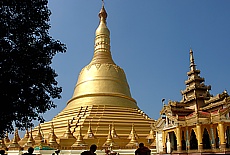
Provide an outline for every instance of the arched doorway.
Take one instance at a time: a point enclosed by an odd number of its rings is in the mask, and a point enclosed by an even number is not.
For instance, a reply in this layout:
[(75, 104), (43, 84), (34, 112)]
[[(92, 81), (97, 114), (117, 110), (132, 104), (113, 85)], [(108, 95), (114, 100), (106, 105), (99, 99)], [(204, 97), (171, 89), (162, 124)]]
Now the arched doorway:
[(230, 148), (230, 127), (228, 126), (227, 125), (226, 134), (226, 148)]
[(215, 140), (216, 148), (220, 148), (219, 147), (220, 142), (219, 141), (218, 130), (216, 128), (216, 136)]
[(184, 133), (184, 131), (182, 131), (182, 142), (181, 140), (182, 144), (182, 150), (186, 150), (186, 142), (184, 136), (185, 138)]
[(203, 144), (203, 149), (211, 149), (211, 144), (209, 134), (206, 128), (205, 127), (203, 134), (202, 142)]
[(171, 146), (171, 150), (172, 148), (171, 153), (173, 150), (177, 150), (177, 141), (176, 136), (174, 132), (169, 132), (170, 140)]
[(190, 148), (191, 150), (198, 149), (198, 142), (196, 136), (196, 135), (193, 129), (192, 129), (190, 137)]

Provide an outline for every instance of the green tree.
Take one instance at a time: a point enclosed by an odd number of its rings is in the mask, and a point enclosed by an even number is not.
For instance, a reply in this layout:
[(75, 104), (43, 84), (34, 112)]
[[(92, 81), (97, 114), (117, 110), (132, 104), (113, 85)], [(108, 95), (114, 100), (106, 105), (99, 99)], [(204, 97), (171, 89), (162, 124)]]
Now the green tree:
[(52, 58), (58, 53), (62, 53), (66, 52), (66, 46), (59, 41), (52, 38), (49, 34), (50, 24), (49, 24), (51, 12), (48, 7), (48, 0), (1, 0), (0, 3), (0, 100), (1, 104), (0, 111), (0, 136), (3, 136), (4, 132), (12, 133), (15, 125), (19, 130), (23, 130), (29, 127), (33, 126), (33, 120), (44, 121), (42, 114), (51, 109), (57, 107), (53, 101), (55, 99), (60, 99), (61, 97), (62, 88), (58, 86), (58, 82), (54, 79), (58, 76), (54, 69), (51, 68)]

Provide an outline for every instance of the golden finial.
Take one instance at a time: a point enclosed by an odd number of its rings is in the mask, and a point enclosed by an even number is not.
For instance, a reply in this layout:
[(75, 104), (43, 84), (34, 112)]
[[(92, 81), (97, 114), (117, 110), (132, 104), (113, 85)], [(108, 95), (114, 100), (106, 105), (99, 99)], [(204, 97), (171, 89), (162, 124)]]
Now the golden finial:
[(105, 22), (107, 17), (107, 15), (106, 11), (104, 7), (104, 0), (102, 0), (102, 7), (99, 13), (99, 18)]
[(195, 68), (196, 65), (195, 64), (193, 52), (192, 48), (190, 48), (190, 53), (189, 51), (190, 55), (190, 69), (192, 70), (196, 70), (196, 66)]

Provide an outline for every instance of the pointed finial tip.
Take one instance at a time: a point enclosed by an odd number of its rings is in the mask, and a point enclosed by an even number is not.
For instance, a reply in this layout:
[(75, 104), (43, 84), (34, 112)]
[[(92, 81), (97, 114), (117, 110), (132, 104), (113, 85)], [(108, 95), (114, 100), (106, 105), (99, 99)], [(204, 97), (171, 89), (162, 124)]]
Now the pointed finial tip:
[(102, 0), (102, 7), (99, 13), (99, 18), (102, 18), (102, 16), (105, 20), (107, 18), (107, 14), (105, 9), (104, 6), (104, 0)]

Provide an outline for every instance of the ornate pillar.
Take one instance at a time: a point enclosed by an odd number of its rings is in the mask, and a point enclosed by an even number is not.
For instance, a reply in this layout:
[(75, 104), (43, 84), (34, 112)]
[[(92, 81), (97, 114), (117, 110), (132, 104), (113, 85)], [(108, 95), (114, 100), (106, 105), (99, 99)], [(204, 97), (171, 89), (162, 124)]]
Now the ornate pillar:
[(172, 136), (170, 136), (170, 132), (167, 132), (167, 136), (166, 149), (166, 153), (171, 153), (172, 151), (172, 146), (171, 148), (172, 144), (171, 141), (174, 141), (170, 138), (172, 138)]
[(166, 127), (168, 127), (168, 117), (166, 115)]
[(187, 126), (186, 129), (186, 150), (190, 150), (190, 139), (189, 136), (190, 138), (189, 134), (189, 130)]
[(201, 125), (199, 124), (196, 125), (197, 132), (198, 146), (198, 150), (202, 150), (203, 148), (202, 137), (203, 135), (202, 134)]
[(211, 139), (211, 145), (212, 149), (215, 149), (216, 148), (215, 139), (214, 133), (213, 124), (210, 125)]
[(181, 129), (178, 125), (176, 129), (177, 137), (177, 151), (182, 151), (182, 144), (181, 133)]
[(219, 122), (221, 123), (218, 123), (219, 133), (220, 143), (220, 147), (221, 149), (225, 149), (226, 147), (225, 133), (224, 127), (224, 123), (223, 122)]
[(163, 147), (163, 153), (166, 153), (166, 135), (165, 131), (162, 131), (162, 141), (163, 145), (162, 143)]

